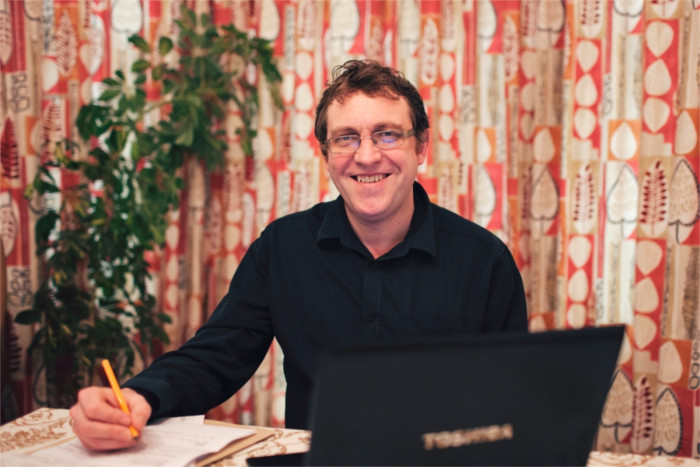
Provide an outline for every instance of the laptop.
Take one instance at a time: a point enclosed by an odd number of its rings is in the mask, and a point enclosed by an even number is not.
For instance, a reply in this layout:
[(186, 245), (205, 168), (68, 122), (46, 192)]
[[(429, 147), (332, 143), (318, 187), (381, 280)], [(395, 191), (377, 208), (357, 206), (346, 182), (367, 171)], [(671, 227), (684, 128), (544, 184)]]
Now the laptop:
[(624, 332), (624, 325), (533, 333), (505, 333), (461, 339), (336, 350), (322, 355), (319, 361), (310, 415), (311, 449), (301, 460), (308, 465), (585, 465), (593, 445), (600, 417), (616, 364)]

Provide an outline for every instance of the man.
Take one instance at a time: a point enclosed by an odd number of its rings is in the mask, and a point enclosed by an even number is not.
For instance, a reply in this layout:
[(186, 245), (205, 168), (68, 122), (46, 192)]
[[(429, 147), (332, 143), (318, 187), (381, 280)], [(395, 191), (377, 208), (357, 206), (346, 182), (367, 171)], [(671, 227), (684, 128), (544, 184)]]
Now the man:
[(340, 193), (339, 199), (273, 221), (250, 247), (231, 281), (229, 292), (197, 334), (177, 351), (165, 354), (125, 385), (124, 396), (131, 409), (131, 418), (121, 411), (109, 388), (90, 388), (80, 391), (77, 404), (71, 409), (75, 432), (87, 448), (96, 450), (122, 448), (134, 443), (127, 426), (141, 430), (149, 418), (202, 413), (228, 399), (253, 375), (275, 337), (284, 351), (284, 368), (287, 381), (286, 425), (305, 428), (313, 371), (319, 352), (332, 346), (372, 344), (430, 336), (526, 330), (526, 303), (520, 274), (507, 247), (490, 232), (432, 203), (416, 181), (418, 166), (426, 160), (429, 123), (420, 94), (399, 72), (374, 62), (353, 60), (334, 70), (334, 78), (317, 107), (315, 134), (320, 143), (330, 177)]

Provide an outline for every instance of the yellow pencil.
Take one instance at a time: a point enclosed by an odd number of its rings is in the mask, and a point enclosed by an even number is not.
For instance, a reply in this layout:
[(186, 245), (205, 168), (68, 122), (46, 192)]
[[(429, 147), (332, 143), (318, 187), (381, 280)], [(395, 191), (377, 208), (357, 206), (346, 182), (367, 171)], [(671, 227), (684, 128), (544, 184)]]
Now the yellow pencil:
[[(121, 408), (126, 414), (130, 415), (130, 411), (123, 397), (121, 390), (109, 361), (106, 359), (102, 359), (102, 365), (114, 394), (117, 399), (119, 404)], [(134, 439), (139, 439), (139, 432), (132, 426), (128, 427)]]

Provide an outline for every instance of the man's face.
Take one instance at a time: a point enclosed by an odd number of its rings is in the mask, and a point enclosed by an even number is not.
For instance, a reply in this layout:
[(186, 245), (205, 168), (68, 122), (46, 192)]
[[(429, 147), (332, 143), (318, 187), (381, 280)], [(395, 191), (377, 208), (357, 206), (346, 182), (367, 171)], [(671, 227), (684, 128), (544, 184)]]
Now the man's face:
[[(389, 149), (377, 149), (370, 138), (361, 140), (359, 150), (350, 154), (335, 154), (329, 151), (327, 158), (329, 175), (345, 201), (346, 211), (352, 224), (377, 224), (410, 219), (413, 211), (412, 185), (417, 175), (417, 167), (426, 160), (427, 144), (420, 144), (416, 137), (406, 137), (402, 145)], [(384, 130), (410, 130), (412, 126), (409, 106), (405, 98), (392, 100), (381, 97), (371, 97), (358, 92), (341, 103), (334, 101), (327, 109), (327, 139), (347, 135), (355, 135), (365, 138), (376, 132)]]

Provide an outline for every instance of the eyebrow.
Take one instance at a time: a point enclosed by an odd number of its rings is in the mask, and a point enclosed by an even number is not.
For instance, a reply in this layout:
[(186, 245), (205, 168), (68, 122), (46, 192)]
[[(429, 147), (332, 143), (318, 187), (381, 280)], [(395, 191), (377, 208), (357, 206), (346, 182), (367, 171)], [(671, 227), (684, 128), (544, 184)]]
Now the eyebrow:
[[(373, 126), (370, 132), (373, 133), (384, 130), (389, 129), (401, 129), (402, 127), (400, 124), (392, 122), (379, 122)], [(332, 137), (345, 134), (358, 134), (360, 133), (356, 128), (349, 126), (338, 128), (329, 132), (329, 137)]]

